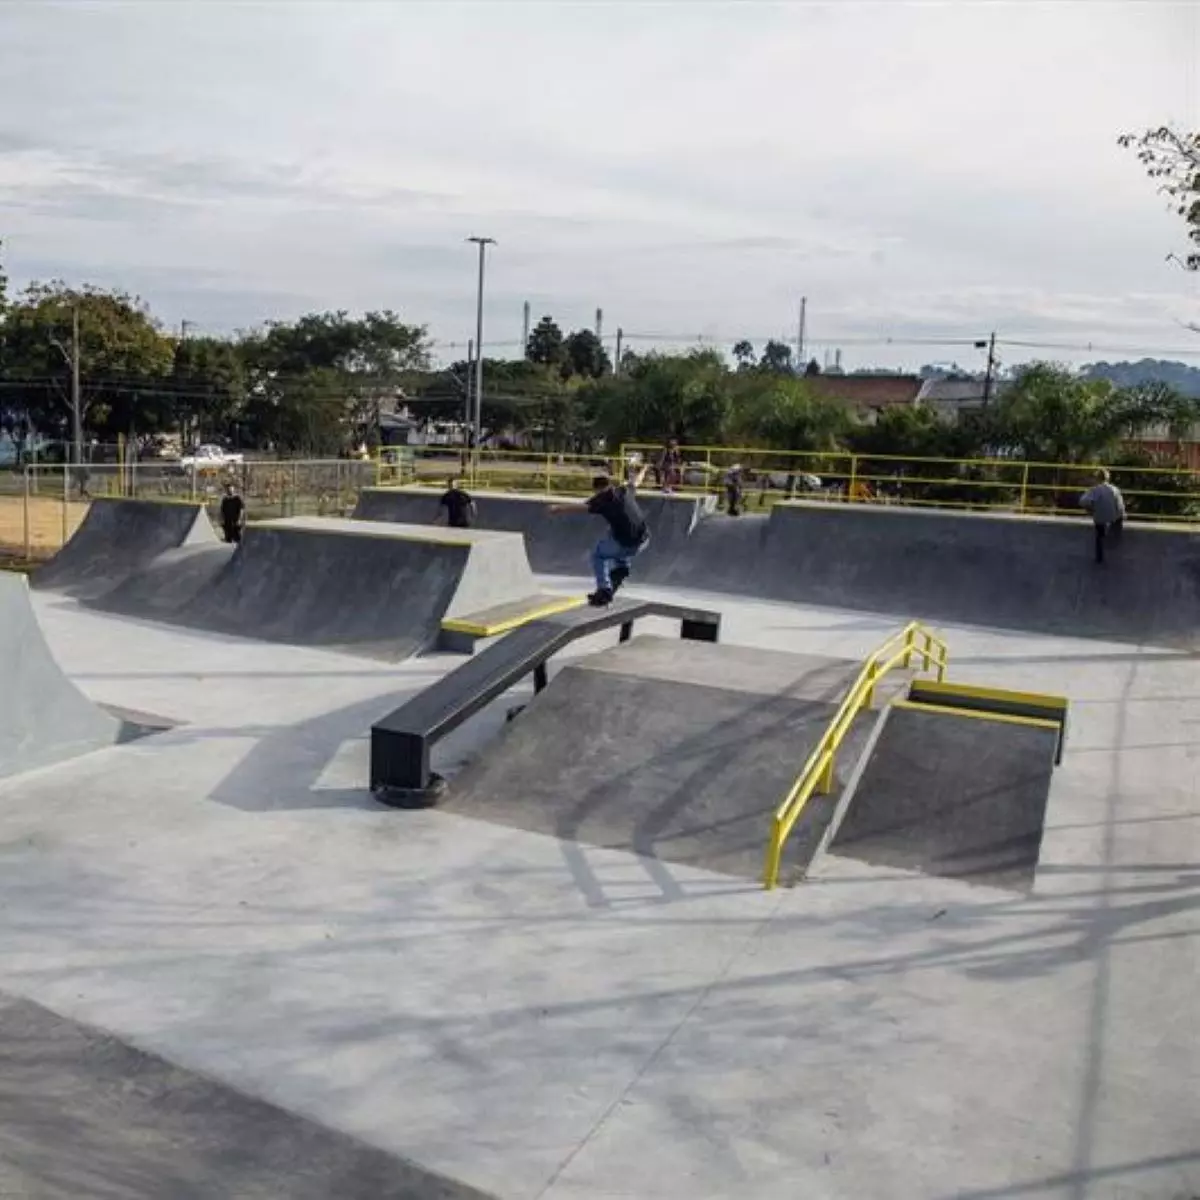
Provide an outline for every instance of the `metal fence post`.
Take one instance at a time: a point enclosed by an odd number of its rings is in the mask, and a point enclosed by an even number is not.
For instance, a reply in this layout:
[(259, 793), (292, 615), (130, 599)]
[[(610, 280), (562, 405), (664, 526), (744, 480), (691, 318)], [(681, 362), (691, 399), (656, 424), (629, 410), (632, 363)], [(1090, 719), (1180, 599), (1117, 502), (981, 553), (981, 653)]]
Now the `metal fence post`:
[(26, 466), (24, 472), (24, 490), (23, 511), (25, 562), (31, 561), (32, 557), (30, 501), (30, 468)]
[(61, 545), (65, 546), (68, 536), (69, 480), (69, 468), (64, 461), (63, 470), (63, 484), (61, 534)]
[(1023, 472), (1020, 497), (1019, 511), (1025, 512), (1027, 508), (1027, 499), (1030, 465), (1027, 461), (1023, 466)]
[(850, 464), (850, 475), (847, 484), (846, 498), (848, 502), (853, 502), (855, 496), (855, 492), (857, 480), (858, 460), (857, 455), (851, 455)]

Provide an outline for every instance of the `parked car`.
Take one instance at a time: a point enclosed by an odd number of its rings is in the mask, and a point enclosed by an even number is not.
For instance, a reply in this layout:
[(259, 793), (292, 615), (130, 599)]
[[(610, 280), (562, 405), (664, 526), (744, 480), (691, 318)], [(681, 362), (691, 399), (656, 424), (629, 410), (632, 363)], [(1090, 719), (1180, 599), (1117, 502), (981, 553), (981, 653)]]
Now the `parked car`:
[(227, 451), (215, 444), (204, 444), (199, 446), (191, 453), (180, 458), (179, 465), (186, 472), (213, 472), (244, 463), (244, 454)]

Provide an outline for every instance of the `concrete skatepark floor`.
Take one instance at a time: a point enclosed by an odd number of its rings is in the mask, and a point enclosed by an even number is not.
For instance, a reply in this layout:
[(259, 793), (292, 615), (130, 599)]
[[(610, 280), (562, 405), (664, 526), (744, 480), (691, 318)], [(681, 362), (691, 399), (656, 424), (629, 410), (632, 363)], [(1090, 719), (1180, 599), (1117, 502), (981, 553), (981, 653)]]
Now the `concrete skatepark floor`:
[[(457, 661), (442, 655), (395, 664), (130, 623), (45, 595), (34, 598), (48, 640), (65, 671), (95, 700), (183, 722), (163, 735), (0, 783), (0, 989), (389, 1155), (501, 1197), (531, 1199), (869, 1197), (1187, 1198), (1200, 1193), (1200, 808), (1197, 801), (1200, 707), (1195, 658), (1154, 647), (947, 628), (954, 678), (1072, 696), (1071, 747), (1051, 791), (1039, 865), (1028, 897), (826, 857), (805, 886), (765, 894), (744, 880), (447, 813), (379, 810), (363, 790), (369, 723)], [(720, 599), (727, 643), (858, 659), (897, 627), (895, 618)], [(442, 769), (501, 725), (510, 696), (441, 747)], [(116, 1176), (96, 1195), (146, 1196)], [(65, 1193), (29, 1175), (16, 1194)]]

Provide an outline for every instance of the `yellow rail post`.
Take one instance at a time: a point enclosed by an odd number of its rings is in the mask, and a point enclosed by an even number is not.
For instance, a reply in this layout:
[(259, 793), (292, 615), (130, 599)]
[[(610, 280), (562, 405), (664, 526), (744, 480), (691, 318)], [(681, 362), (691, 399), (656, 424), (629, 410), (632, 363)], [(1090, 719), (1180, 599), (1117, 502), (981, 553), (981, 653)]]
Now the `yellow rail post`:
[[(905, 647), (905, 652), (902, 664), (904, 669), (910, 669), (913, 654), (915, 639), (915, 630), (911, 625), (905, 629), (904, 643)], [(926, 653), (926, 665), (928, 661), (928, 657)]]
[(1019, 511), (1023, 513), (1027, 510), (1027, 500), (1030, 464), (1027, 462), (1023, 464), (1023, 473), (1021, 487), (1019, 506)]
[(847, 483), (846, 498), (848, 502), (853, 502), (855, 494), (857, 479), (857, 467), (858, 455), (852, 455), (850, 461), (850, 475)]
[(23, 513), (25, 558), (26, 562), (32, 561), (30, 497), (30, 468), (26, 466), (24, 472), (24, 492)]

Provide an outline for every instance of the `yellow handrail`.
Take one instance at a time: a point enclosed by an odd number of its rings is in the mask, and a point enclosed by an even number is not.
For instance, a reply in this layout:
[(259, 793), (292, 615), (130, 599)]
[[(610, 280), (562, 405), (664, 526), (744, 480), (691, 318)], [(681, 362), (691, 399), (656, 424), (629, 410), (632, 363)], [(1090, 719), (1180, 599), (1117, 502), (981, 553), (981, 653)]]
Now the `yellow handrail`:
[(867, 659), (822, 737), (808, 759), (795, 783), (774, 814), (771, 835), (766, 852), (763, 880), (764, 887), (769, 890), (777, 885), (784, 845), (812, 794), (819, 789), (824, 794), (831, 792), (837, 751), (859, 712), (872, 706), (876, 685), (889, 672), (898, 666), (909, 669), (914, 655), (922, 659), (921, 670), (936, 668), (938, 681), (944, 680), (948, 657), (947, 644), (915, 620), (887, 640)]

